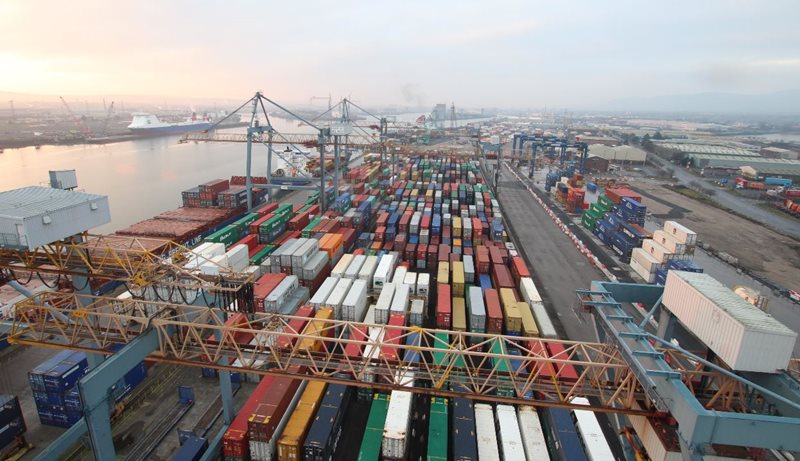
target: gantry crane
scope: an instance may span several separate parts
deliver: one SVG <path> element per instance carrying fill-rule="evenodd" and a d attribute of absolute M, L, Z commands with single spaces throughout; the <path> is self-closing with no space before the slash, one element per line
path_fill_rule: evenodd
<path fill-rule="evenodd" d="M 86 138 L 90 138 L 92 134 L 90 129 L 82 116 L 79 116 L 73 112 L 65 99 L 60 95 L 59 98 L 66 109 L 69 115 L 73 120 L 78 128 L 82 136 Z"/>
<path fill-rule="evenodd" d="M 560 151 L 559 159 L 562 167 L 566 159 L 566 153 L 568 148 L 575 148 L 580 156 L 578 168 L 581 173 L 585 173 L 585 162 L 588 157 L 589 149 L 588 144 L 578 141 L 570 143 L 566 138 L 561 138 L 557 136 L 530 135 L 528 134 L 517 133 L 513 135 L 512 144 L 512 151 L 516 157 L 524 157 L 524 144 L 529 141 L 531 148 L 531 155 L 526 158 L 530 160 L 529 178 L 533 177 L 537 149 L 556 148 Z"/>

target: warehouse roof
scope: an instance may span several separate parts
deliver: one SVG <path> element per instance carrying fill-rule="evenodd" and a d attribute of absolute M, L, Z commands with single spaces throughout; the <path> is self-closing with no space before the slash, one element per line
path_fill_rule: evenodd
<path fill-rule="evenodd" d="M 653 141 L 660 146 L 686 153 L 697 154 L 711 154 L 735 156 L 754 157 L 759 157 L 758 153 L 751 150 L 741 148 L 717 145 L 670 142 L 665 142 Z"/>
<path fill-rule="evenodd" d="M 0 217 L 23 219 L 48 213 L 105 198 L 101 195 L 57 189 L 48 187 L 31 186 L 18 189 L 0 192 Z"/>
<path fill-rule="evenodd" d="M 735 294 L 728 288 L 708 274 L 677 271 L 670 272 L 683 279 L 691 286 L 706 297 L 739 322 L 749 329 L 787 336 L 797 336 L 797 333 L 790 329 L 770 315 L 764 312 Z"/>

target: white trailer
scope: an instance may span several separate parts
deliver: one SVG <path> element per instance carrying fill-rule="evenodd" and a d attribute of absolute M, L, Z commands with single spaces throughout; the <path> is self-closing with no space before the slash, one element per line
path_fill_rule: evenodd
<path fill-rule="evenodd" d="M 501 461 L 494 422 L 494 415 L 491 405 L 480 403 L 474 405 L 475 414 L 476 434 L 478 449 L 478 456 L 481 461 Z"/>
<path fill-rule="evenodd" d="M 520 431 L 520 427 L 514 407 L 510 405 L 504 405 L 498 404 L 496 408 L 496 420 L 498 429 L 499 443 L 502 455 L 504 461 L 526 461 L 526 457 Z"/>
<path fill-rule="evenodd" d="M 547 448 L 547 444 L 537 410 L 531 406 L 519 406 L 517 416 L 519 426 L 526 457 L 530 460 L 545 460 L 549 459 L 549 453 Z"/>

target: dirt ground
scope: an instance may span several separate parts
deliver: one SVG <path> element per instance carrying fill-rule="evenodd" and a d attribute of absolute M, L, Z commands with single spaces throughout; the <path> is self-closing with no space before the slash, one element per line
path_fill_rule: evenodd
<path fill-rule="evenodd" d="M 655 218 L 663 220 L 676 220 L 698 233 L 699 240 L 738 258 L 741 265 L 746 267 L 762 276 L 790 289 L 800 291 L 800 241 L 783 235 L 758 224 L 674 192 L 656 183 L 636 181 L 630 183 L 632 187 L 642 192 L 643 202 Z"/>

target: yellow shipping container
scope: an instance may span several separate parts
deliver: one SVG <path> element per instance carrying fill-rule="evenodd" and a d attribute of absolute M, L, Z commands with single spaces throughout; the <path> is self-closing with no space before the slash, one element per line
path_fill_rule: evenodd
<path fill-rule="evenodd" d="M 450 270 L 448 262 L 443 261 L 438 263 L 437 283 L 449 284 L 449 272 Z"/>
<path fill-rule="evenodd" d="M 507 334 L 521 334 L 522 328 L 522 319 L 521 314 L 517 305 L 517 301 L 512 289 L 508 288 L 500 288 L 500 295 L 502 306 L 504 311 L 505 325 Z"/>
<path fill-rule="evenodd" d="M 452 217 L 452 237 L 461 237 L 462 235 L 462 221 L 460 217 L 456 216 Z"/>
<path fill-rule="evenodd" d="M 333 310 L 327 307 L 323 307 L 318 310 L 315 316 L 315 320 L 313 320 L 307 324 L 303 331 L 303 335 L 320 335 L 320 331 L 326 328 L 328 324 L 325 320 L 333 320 Z M 321 349 L 322 341 L 318 339 L 307 338 L 300 341 L 298 349 L 302 351 L 317 351 Z M 332 330 L 329 329 L 322 332 L 321 336 L 331 336 Z"/>
<path fill-rule="evenodd" d="M 454 297 L 452 300 L 452 327 L 454 331 L 461 331 L 466 332 L 467 330 L 466 309 L 465 300 L 463 297 Z"/>
<path fill-rule="evenodd" d="M 459 261 L 454 261 L 451 266 L 452 270 L 452 296 L 458 296 L 463 297 L 465 293 L 465 282 L 464 273 L 463 262 Z"/>
<path fill-rule="evenodd" d="M 529 304 L 523 301 L 520 301 L 516 304 L 521 315 L 522 331 L 523 336 L 528 337 L 539 337 L 539 331 Z"/>
<path fill-rule="evenodd" d="M 297 405 L 285 427 L 283 433 L 278 442 L 278 461 L 296 461 L 302 458 L 303 443 L 325 391 L 326 385 L 324 382 L 316 381 L 309 381 Z"/>

